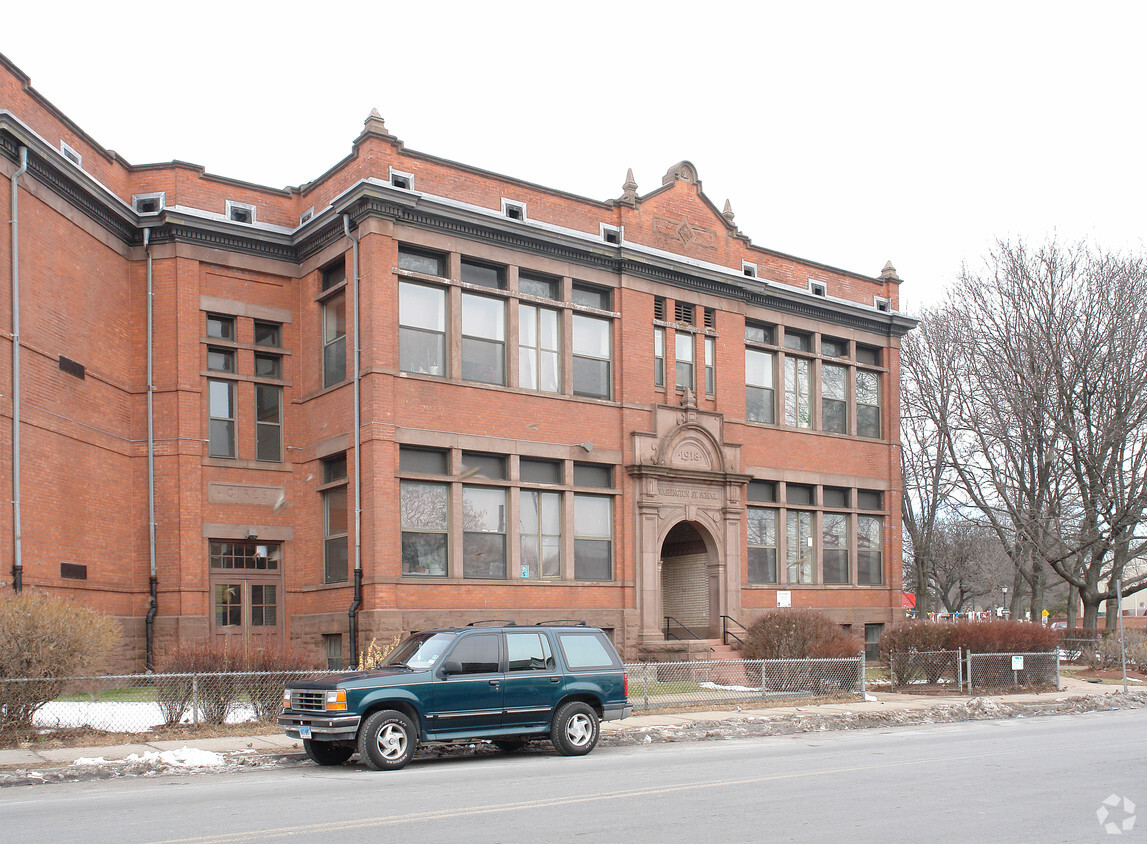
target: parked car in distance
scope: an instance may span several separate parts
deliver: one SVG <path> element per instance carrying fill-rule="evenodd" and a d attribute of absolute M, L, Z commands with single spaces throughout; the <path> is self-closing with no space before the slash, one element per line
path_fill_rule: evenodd
<path fill-rule="evenodd" d="M 587 755 L 598 742 L 600 721 L 625 718 L 632 712 L 627 701 L 628 679 L 614 645 L 602 630 L 577 622 L 553 622 L 524 626 L 500 622 L 476 622 L 466 627 L 427 630 L 408 637 L 374 670 L 321 675 L 289 682 L 284 691 L 283 710 L 278 720 L 288 736 L 301 739 L 308 757 L 320 765 L 340 765 L 357 752 L 362 762 L 377 771 L 404 768 L 420 744 L 488 739 L 507 753 L 522 749 L 531 740 L 548 737 L 561 755 Z"/>

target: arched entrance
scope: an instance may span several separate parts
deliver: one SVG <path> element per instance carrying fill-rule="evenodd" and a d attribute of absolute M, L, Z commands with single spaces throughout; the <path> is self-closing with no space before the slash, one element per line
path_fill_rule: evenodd
<path fill-rule="evenodd" d="M 696 527 L 688 522 L 680 522 L 669 531 L 662 544 L 660 585 L 661 617 L 670 637 L 682 638 L 687 635 L 681 627 L 702 638 L 708 637 L 712 622 L 711 609 L 714 602 L 710 572 L 710 554 L 703 537 Z"/>

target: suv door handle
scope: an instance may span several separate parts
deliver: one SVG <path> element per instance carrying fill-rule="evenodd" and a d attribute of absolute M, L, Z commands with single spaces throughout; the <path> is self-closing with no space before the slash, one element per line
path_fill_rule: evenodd
<path fill-rule="evenodd" d="M 500 681 L 496 679 L 492 679 L 488 681 L 490 685 L 496 687 L 499 685 Z"/>
<path fill-rule="evenodd" d="M 560 682 L 562 679 L 558 676 L 551 676 L 550 678 L 550 682 L 555 684 Z"/>

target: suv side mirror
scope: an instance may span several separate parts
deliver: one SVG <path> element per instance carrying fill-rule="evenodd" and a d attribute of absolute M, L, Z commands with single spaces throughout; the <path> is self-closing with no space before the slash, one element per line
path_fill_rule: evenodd
<path fill-rule="evenodd" d="M 441 676 L 446 677 L 452 675 L 463 673 L 462 665 L 456 659 L 448 659 L 443 662 L 441 669 Z"/>

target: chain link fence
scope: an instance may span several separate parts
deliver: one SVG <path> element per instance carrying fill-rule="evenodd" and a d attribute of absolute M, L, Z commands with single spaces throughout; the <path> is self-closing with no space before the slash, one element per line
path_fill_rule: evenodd
<path fill-rule="evenodd" d="M 1053 686 L 1057 689 L 1061 688 L 1059 670 L 1059 654 L 1055 651 L 1032 653 L 992 653 L 982 654 L 968 653 L 966 661 L 969 692 L 974 690 L 987 691 L 1033 687 Z"/>
<path fill-rule="evenodd" d="M 765 702 L 826 697 L 864 697 L 864 656 L 849 658 L 831 659 L 728 660 L 626 664 L 629 679 L 629 703 L 635 711 L 726 705 L 731 703 L 758 706 Z"/>
<path fill-rule="evenodd" d="M 894 652 L 889 655 L 889 672 L 892 691 L 911 692 L 921 692 L 956 689 L 962 693 L 964 686 L 960 650 L 951 651 L 924 651 Z"/>

